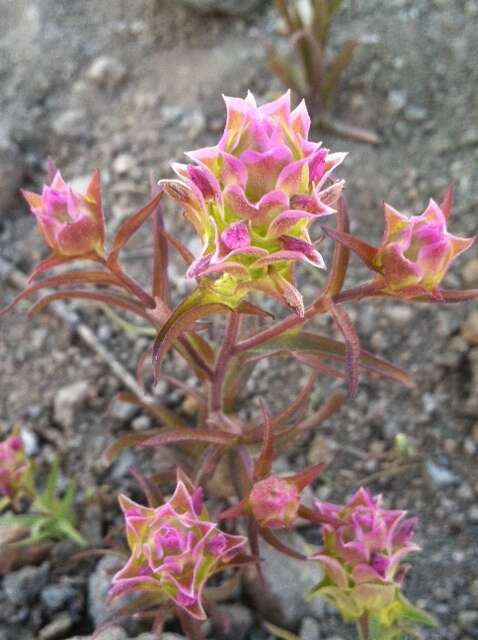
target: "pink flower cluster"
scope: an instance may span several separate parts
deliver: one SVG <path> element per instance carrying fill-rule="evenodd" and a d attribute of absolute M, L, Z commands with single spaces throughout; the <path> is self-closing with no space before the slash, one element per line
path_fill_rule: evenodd
<path fill-rule="evenodd" d="M 24 450 L 23 442 L 20 436 L 15 433 L 0 443 L 0 495 L 13 501 L 20 495 L 23 490 L 23 483 L 30 469 L 30 464 Z"/>
<path fill-rule="evenodd" d="M 155 594 L 159 603 L 171 600 L 197 620 L 206 618 L 202 602 L 202 594 L 205 583 L 212 575 L 226 567 L 246 543 L 245 537 L 226 534 L 219 530 L 216 524 L 208 521 L 208 515 L 203 503 L 202 489 L 193 487 L 183 473 L 179 472 L 176 490 L 170 500 L 158 508 L 143 507 L 124 496 L 120 496 L 120 504 L 125 516 L 128 544 L 132 553 L 126 565 L 114 576 L 110 593 L 110 600 L 129 592 Z"/>
<path fill-rule="evenodd" d="M 319 514 L 328 524 L 322 525 L 324 546 L 313 558 L 320 561 L 326 576 L 314 591 L 314 595 L 319 595 L 331 601 L 348 621 L 358 619 L 365 613 L 375 615 L 386 625 L 394 622 L 394 612 L 398 613 L 400 608 L 396 603 L 407 567 L 402 564 L 403 559 L 410 553 L 419 549 L 412 541 L 416 524 L 415 518 L 405 519 L 406 511 L 383 509 L 381 496 L 373 496 L 362 487 L 344 506 L 318 502 L 316 506 Z"/>
<path fill-rule="evenodd" d="M 258 107 L 251 93 L 244 99 L 226 97 L 227 118 L 224 133 L 216 146 L 196 150 L 185 154 L 195 163 L 172 165 L 180 180 L 162 180 L 168 194 L 183 206 L 186 218 L 193 224 L 202 241 L 203 249 L 187 271 L 190 278 L 227 273 L 239 289 L 258 289 L 280 298 L 300 312 L 300 294 L 292 285 L 294 262 L 304 261 L 320 268 L 325 268 L 324 260 L 310 239 L 308 228 L 313 220 L 332 213 L 343 188 L 343 181 L 333 182 L 332 173 L 345 157 L 345 153 L 331 153 L 316 142 L 309 141 L 310 118 L 304 102 L 291 112 L 290 91 L 274 101 Z"/>
<path fill-rule="evenodd" d="M 442 209 L 433 199 L 421 215 L 408 217 L 398 212 L 389 205 L 385 205 L 386 228 L 384 238 L 375 258 L 374 265 L 381 273 L 386 284 L 386 289 L 392 292 L 400 291 L 410 296 L 422 294 L 437 287 L 443 279 L 452 261 L 473 244 L 474 239 L 462 238 L 450 234 L 447 230 L 447 219 Z"/>
<path fill-rule="evenodd" d="M 75 192 L 69 184 L 65 183 L 59 171 L 56 171 L 50 185 L 44 185 L 41 195 L 26 191 L 23 194 L 38 222 L 41 231 L 47 243 L 56 255 L 75 257 L 79 257 L 102 250 L 104 238 L 104 226 L 99 193 L 99 178 L 97 174 L 94 175 L 84 195 Z"/>

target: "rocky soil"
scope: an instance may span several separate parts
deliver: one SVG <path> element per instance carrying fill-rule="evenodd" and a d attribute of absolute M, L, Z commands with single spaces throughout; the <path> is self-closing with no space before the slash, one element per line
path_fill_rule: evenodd
<path fill-rule="evenodd" d="M 8 277 L 10 266 L 26 273 L 46 253 L 29 214 L 17 195 L 20 186 L 38 190 L 46 174 L 46 157 L 53 157 L 66 177 L 82 185 L 95 167 L 101 168 L 108 215 L 112 228 L 147 198 L 148 172 L 168 177 L 172 160 L 181 160 L 184 150 L 213 143 L 224 125 L 221 94 L 242 95 L 250 88 L 263 101 L 281 89 L 264 62 L 264 43 L 277 37 L 278 23 L 270 2 L 262 2 L 242 16 L 195 12 L 192 0 L 112 0 L 107 2 L 52 0 L 0 0 L 0 114 L 0 307 L 16 293 Z M 470 640 L 478 637 L 478 315 L 474 304 L 448 308 L 380 302 L 352 309 L 364 347 L 397 363 L 413 373 L 417 385 L 413 392 L 380 382 L 363 380 L 358 397 L 301 448 L 280 461 L 284 470 L 325 459 L 330 465 L 315 493 L 338 502 L 362 482 L 384 493 L 388 504 L 420 516 L 419 541 L 424 551 L 414 557 L 406 593 L 440 620 L 438 629 L 422 632 L 427 640 Z M 404 211 L 421 213 L 430 196 L 439 198 L 450 180 L 458 192 L 451 230 L 466 237 L 477 233 L 478 129 L 478 6 L 474 0 L 369 0 L 365 3 L 347 2 L 335 25 L 333 45 L 355 34 L 375 34 L 377 42 L 361 49 L 348 73 L 336 105 L 338 117 L 378 131 L 384 142 L 376 149 L 323 134 L 327 147 L 351 152 L 343 167 L 354 230 L 363 237 L 380 239 L 383 199 Z M 24 305 L 0 323 L 0 436 L 19 423 L 41 472 L 57 451 L 61 454 L 65 476 L 75 476 L 80 486 L 81 530 L 94 547 L 101 547 L 104 534 L 121 521 L 115 498 L 119 490 L 136 495 L 128 470 L 138 459 L 136 452 L 125 452 L 110 469 L 101 460 L 101 452 L 119 431 L 148 429 L 151 419 L 112 398 L 122 388 L 117 376 L 63 323 L 48 311 L 28 321 Z M 104 599 L 115 563 L 110 557 L 73 561 L 71 545 L 61 542 L 35 564 L 17 568 L 0 579 L 0 640 L 57 640 L 88 635 L 111 614 Z M 305 591 L 316 579 L 315 570 L 263 549 L 272 599 L 262 617 L 254 589 L 246 587 L 224 609 L 231 628 L 210 627 L 210 638 L 265 640 L 271 637 L 263 625 L 264 618 L 295 631 L 304 640 L 348 640 L 354 634 L 329 608 L 317 602 L 305 605 L 296 586 Z M 100 341 L 131 372 L 147 341 L 126 336 L 99 309 L 75 307 Z M 278 401 L 304 372 L 284 365 L 281 370 L 260 370 L 248 385 L 250 397 L 263 393 Z M 478 287 L 478 258 L 475 248 L 459 262 L 447 280 L 450 287 Z M 140 623 L 105 630 L 100 640 L 152 639 Z M 131 245 L 128 266 L 140 275 L 149 254 L 146 235 Z M 405 433 L 414 452 L 396 473 L 392 454 L 396 435 Z M 180 408 L 185 398 L 164 384 L 159 390 L 162 401 L 172 408 Z M 319 543 L 316 531 L 302 528 L 291 544 Z M 167 224 L 177 233 L 190 233 L 171 207 Z M 173 269 L 175 296 L 186 291 L 180 263 Z M 305 292 L 312 296 L 318 283 L 313 272 L 303 272 Z M 177 639 L 172 626 L 165 639 Z"/>

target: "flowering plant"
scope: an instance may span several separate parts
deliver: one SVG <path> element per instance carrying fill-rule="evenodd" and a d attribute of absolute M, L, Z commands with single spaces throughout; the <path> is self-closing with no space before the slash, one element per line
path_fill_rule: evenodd
<path fill-rule="evenodd" d="M 380 296 L 415 302 L 448 303 L 477 299 L 478 290 L 452 291 L 440 287 L 450 263 L 474 241 L 453 236 L 446 229 L 452 201 L 450 189 L 440 206 L 432 202 L 423 215 L 409 218 L 387 207 L 385 237 L 377 249 L 351 235 L 342 182 L 334 174 L 344 157 L 308 140 L 310 121 L 304 102 L 291 111 L 289 93 L 259 108 L 250 93 L 246 99 L 226 98 L 227 115 L 224 133 L 217 145 L 188 153 L 190 164 L 172 165 L 178 178 L 161 180 L 145 206 L 124 221 L 105 248 L 99 174 L 95 173 L 85 196 L 77 196 L 52 167 L 52 183 L 39 195 L 25 194 L 53 254 L 34 269 L 30 284 L 1 312 L 1 316 L 23 299 L 38 292 L 45 293 L 29 310 L 34 314 L 56 299 L 79 299 L 108 305 L 149 325 L 157 336 L 141 359 L 138 373 L 143 392 L 127 399 L 150 412 L 158 422 L 157 428 L 144 432 L 126 433 L 111 445 L 105 456 L 111 461 L 122 449 L 135 446 L 145 449 L 168 447 L 176 455 L 178 467 L 161 474 L 162 483 L 177 482 L 173 497 L 166 502 L 158 492 L 157 481 L 136 474 L 150 499 L 148 508 L 121 497 L 131 557 L 113 580 L 111 598 L 134 592 L 138 599 L 124 610 L 153 612 L 157 631 L 174 610 L 189 638 L 202 639 L 201 621 L 207 612 L 214 616 L 213 600 L 229 595 L 239 576 L 223 577 L 248 561 L 261 573 L 260 545 L 265 541 L 279 552 L 323 566 L 325 577 L 313 594 L 332 600 L 346 620 L 355 620 L 364 640 L 377 636 L 378 624 L 391 639 L 412 621 L 430 624 L 430 619 L 406 601 L 401 591 L 404 574 L 403 558 L 418 548 L 412 543 L 413 525 L 401 512 L 384 510 L 380 500 L 362 489 L 343 507 L 319 504 L 315 510 L 303 505 L 300 494 L 323 470 L 321 461 L 289 477 L 274 473 L 273 461 L 338 411 L 346 400 L 355 397 L 361 375 L 376 376 L 412 388 L 413 382 L 404 370 L 362 349 L 346 305 Z M 290 404 L 271 414 L 262 400 L 262 417 L 246 418 L 240 411 L 242 389 L 258 361 L 280 357 L 290 357 L 310 370 L 309 380 Z M 149 291 L 124 271 L 119 255 L 131 236 L 151 219 L 154 248 L 153 272 Z M 194 400 L 195 413 L 189 422 L 162 405 L 149 387 L 146 366 L 150 355 L 154 382 L 163 377 Z M 194 255 L 166 228 L 161 202 L 165 194 L 181 207 L 203 243 L 199 255 Z M 323 529 L 324 547 L 310 558 L 289 547 L 274 530 L 293 527 L 300 517 Z M 328 270 L 322 287 L 310 304 L 305 304 L 294 273 L 299 262 Z M 192 292 L 174 305 L 168 272 L 170 249 L 177 251 L 186 264 L 185 273 L 194 284 Z M 309 401 L 319 375 L 345 380 L 347 391 L 333 391 L 320 407 L 307 416 Z M 163 362 L 173 348 L 199 380 L 197 388 L 164 373 Z M 357 253 L 373 273 L 371 279 L 349 288 L 344 287 L 351 250 Z M 327 313 L 343 337 L 339 340 L 305 327 L 308 322 Z M 312 226 L 325 218 L 335 220 L 335 226 L 324 225 L 319 240 L 335 242 L 327 263 L 318 251 Z M 73 269 L 39 279 L 48 269 L 73 261 L 96 266 Z M 261 306 L 262 294 L 274 297 L 279 320 Z M 208 513 L 203 498 L 220 505 L 216 518 Z M 222 573 L 221 584 L 210 589 L 205 583 L 215 573 Z M 225 330 L 204 320 L 227 316 Z"/>
<path fill-rule="evenodd" d="M 75 527 L 76 515 L 74 509 L 74 503 L 76 492 L 76 483 L 70 480 L 62 498 L 58 496 L 59 459 L 57 457 L 51 466 L 43 492 L 37 488 L 33 464 L 26 455 L 23 440 L 19 432 L 15 430 L 7 439 L 0 443 L 0 496 L 4 496 L 0 503 L 0 512 L 11 506 L 13 514 L 0 515 L 0 527 L 25 528 L 27 533 L 18 544 L 22 546 L 34 545 L 40 542 L 68 538 L 82 547 L 87 543 Z M 21 513 L 23 497 L 29 502 L 28 513 Z"/>

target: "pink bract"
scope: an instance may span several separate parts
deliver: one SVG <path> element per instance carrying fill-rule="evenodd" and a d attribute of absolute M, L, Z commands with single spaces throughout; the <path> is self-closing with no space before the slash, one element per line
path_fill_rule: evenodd
<path fill-rule="evenodd" d="M 203 504 L 202 489 L 193 487 L 185 475 L 179 472 L 176 489 L 169 501 L 157 508 L 144 507 L 121 495 L 120 504 L 125 517 L 127 537 L 131 555 L 126 565 L 114 576 L 110 593 L 111 600 L 128 592 L 156 594 L 159 603 L 170 600 L 193 617 L 202 620 L 206 617 L 202 601 L 202 594 L 205 583 L 215 573 L 227 567 L 228 563 L 235 557 L 246 542 L 245 537 L 226 534 L 219 530 L 215 523 L 208 521 L 208 514 Z"/>

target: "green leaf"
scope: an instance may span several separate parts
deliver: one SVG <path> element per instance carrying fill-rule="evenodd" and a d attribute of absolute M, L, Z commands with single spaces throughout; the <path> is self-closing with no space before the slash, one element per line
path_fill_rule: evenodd
<path fill-rule="evenodd" d="M 409 602 L 401 593 L 397 596 L 400 603 L 400 617 L 415 623 L 431 627 L 437 627 L 437 622 L 433 617 L 424 611 L 416 607 Z"/>
<path fill-rule="evenodd" d="M 287 630 L 268 622 L 264 622 L 264 625 L 269 632 L 270 633 L 277 638 L 281 640 L 300 640 L 299 636 Z"/>
<path fill-rule="evenodd" d="M 55 528 L 65 537 L 71 540 L 80 546 L 83 547 L 87 546 L 87 542 L 79 532 L 75 528 L 72 523 L 68 519 L 61 518 L 55 521 Z"/>
<path fill-rule="evenodd" d="M 60 463 L 59 457 L 55 456 L 52 463 L 47 479 L 46 486 L 45 490 L 41 497 L 41 503 L 47 505 L 54 504 L 55 500 L 57 485 Z"/>

